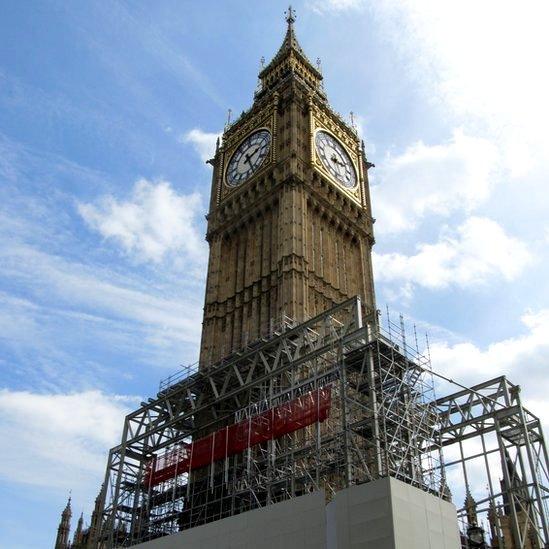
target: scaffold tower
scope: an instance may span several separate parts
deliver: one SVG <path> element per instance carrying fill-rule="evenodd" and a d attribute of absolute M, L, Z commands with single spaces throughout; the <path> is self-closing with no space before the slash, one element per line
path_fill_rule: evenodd
<path fill-rule="evenodd" d="M 495 547 L 504 547 L 504 537 L 509 530 L 516 547 L 545 547 L 549 539 L 547 528 L 547 455 L 539 420 L 522 406 L 518 387 L 503 377 L 435 399 L 435 379 L 451 383 L 431 370 L 429 358 L 410 347 L 398 325 L 383 329 L 378 322 L 363 322 L 360 300 L 355 297 L 300 325 L 287 320 L 272 334 L 206 370 L 196 371 L 170 385 L 163 383 L 157 396 L 126 417 L 122 443 L 110 451 L 104 494 L 103 525 L 98 543 L 106 547 L 125 547 L 324 488 L 328 499 L 342 488 L 390 476 L 446 499 L 461 489 L 474 490 L 471 466 L 478 459 L 485 467 L 483 479 L 476 466 L 474 483 L 488 483 L 489 492 L 475 503 L 477 516 L 493 514 Z M 478 452 L 469 454 L 463 447 L 478 440 Z M 457 513 L 465 523 L 468 511 L 464 505 Z"/>

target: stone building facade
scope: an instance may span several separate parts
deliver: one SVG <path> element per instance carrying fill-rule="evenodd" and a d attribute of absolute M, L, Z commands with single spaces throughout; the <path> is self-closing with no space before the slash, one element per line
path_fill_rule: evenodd
<path fill-rule="evenodd" d="M 375 309 L 371 259 L 371 251 L 374 240 L 368 180 L 368 163 L 356 131 L 331 109 L 324 91 L 320 70 L 307 59 L 295 36 L 293 13 L 289 13 L 287 32 L 280 50 L 259 75 L 260 84 L 251 108 L 227 128 L 212 160 L 213 171 L 207 235 L 210 248 L 200 358 L 201 367 L 209 365 L 256 340 L 270 334 L 284 319 L 301 322 L 352 296 L 360 295 L 367 314 Z"/>

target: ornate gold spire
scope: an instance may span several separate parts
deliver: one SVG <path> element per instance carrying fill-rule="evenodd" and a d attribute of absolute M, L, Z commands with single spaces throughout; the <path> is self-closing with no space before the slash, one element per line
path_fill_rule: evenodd
<path fill-rule="evenodd" d="M 287 22 L 289 27 L 292 26 L 295 21 L 295 10 L 293 10 L 291 5 L 290 4 L 288 9 L 285 13 Z"/>
<path fill-rule="evenodd" d="M 287 11 L 285 12 L 287 25 L 287 29 L 285 37 L 282 44 L 277 53 L 264 70 L 267 70 L 271 65 L 276 64 L 276 62 L 289 54 L 293 50 L 303 57 L 306 61 L 310 63 L 306 56 L 297 39 L 294 28 L 294 24 L 296 20 L 295 10 L 290 5 Z"/>
<path fill-rule="evenodd" d="M 323 95 L 321 84 L 323 78 L 321 72 L 310 61 L 305 54 L 298 41 L 295 33 L 294 26 L 296 19 L 295 11 L 290 5 L 288 9 L 285 13 L 285 17 L 287 24 L 287 30 L 282 44 L 278 51 L 268 65 L 263 68 L 259 74 L 261 85 L 260 87 L 262 91 L 271 89 L 282 79 L 290 73 L 298 76 L 302 81 Z"/>

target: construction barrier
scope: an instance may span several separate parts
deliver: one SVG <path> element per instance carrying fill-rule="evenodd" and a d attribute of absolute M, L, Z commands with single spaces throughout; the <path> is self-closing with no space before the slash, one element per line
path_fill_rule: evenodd
<path fill-rule="evenodd" d="M 145 485 L 154 486 L 166 480 L 240 453 L 249 448 L 261 443 L 278 438 L 318 422 L 327 420 L 331 403 L 331 385 L 327 385 L 241 421 L 226 427 L 188 444 L 183 444 L 176 449 L 154 457 L 148 465 L 145 475 Z"/>

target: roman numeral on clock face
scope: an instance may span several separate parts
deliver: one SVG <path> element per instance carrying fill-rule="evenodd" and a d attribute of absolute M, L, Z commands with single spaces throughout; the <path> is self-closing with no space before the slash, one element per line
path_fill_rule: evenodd
<path fill-rule="evenodd" d="M 269 154 L 271 143 L 271 135 L 269 131 L 263 129 L 253 133 L 249 136 L 241 143 L 233 154 L 228 164 L 226 175 L 226 181 L 229 186 L 236 186 L 242 183 L 251 177 L 262 165 Z"/>
<path fill-rule="evenodd" d="M 319 130 L 316 134 L 315 139 L 316 151 L 324 167 L 334 179 L 343 186 L 347 188 L 353 188 L 356 184 L 356 173 L 350 157 L 341 143 L 333 136 L 325 131 Z"/>

